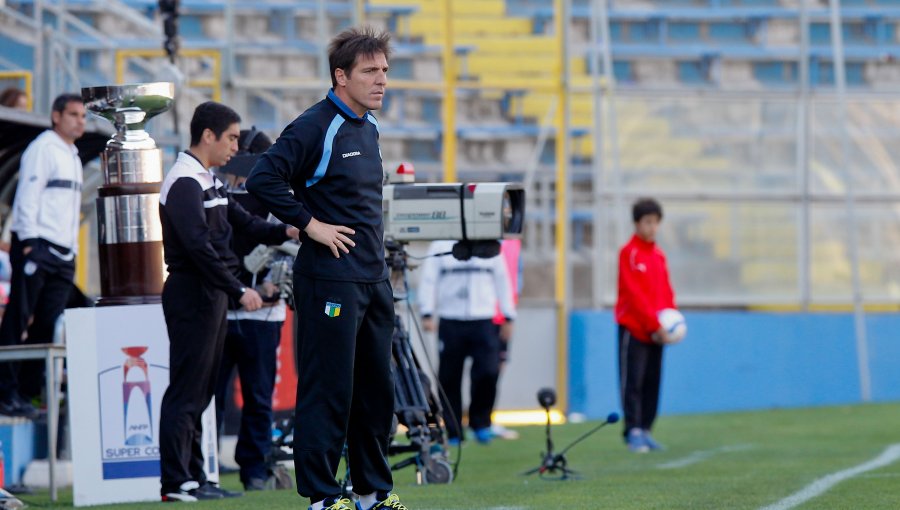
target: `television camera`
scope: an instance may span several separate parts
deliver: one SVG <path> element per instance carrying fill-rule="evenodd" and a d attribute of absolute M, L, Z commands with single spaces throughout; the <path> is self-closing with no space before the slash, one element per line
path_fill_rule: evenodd
<path fill-rule="evenodd" d="M 249 254 L 245 256 L 243 262 L 245 267 L 253 276 L 252 287 L 256 288 L 258 275 L 265 269 L 269 270 L 268 280 L 280 290 L 273 300 L 282 299 L 292 308 L 294 304 L 293 297 L 293 265 L 299 250 L 300 244 L 294 241 L 288 241 L 280 245 L 274 246 L 259 245 Z"/>
<path fill-rule="evenodd" d="M 489 258 L 499 253 L 499 240 L 522 236 L 524 224 L 525 191 L 521 184 L 505 182 L 453 183 L 414 183 L 414 172 L 410 164 L 404 163 L 389 179 L 383 190 L 384 240 L 402 243 L 413 241 L 458 240 L 453 255 L 457 258 L 464 260 L 472 256 Z"/>

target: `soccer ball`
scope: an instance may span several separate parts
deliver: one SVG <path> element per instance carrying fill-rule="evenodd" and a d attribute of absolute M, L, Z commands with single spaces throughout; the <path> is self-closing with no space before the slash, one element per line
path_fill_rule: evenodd
<path fill-rule="evenodd" d="M 670 339 L 675 343 L 680 342 L 686 336 L 687 330 L 686 322 L 684 316 L 677 309 L 671 308 L 662 309 L 658 314 L 658 320 L 663 327 L 668 333 Z"/>

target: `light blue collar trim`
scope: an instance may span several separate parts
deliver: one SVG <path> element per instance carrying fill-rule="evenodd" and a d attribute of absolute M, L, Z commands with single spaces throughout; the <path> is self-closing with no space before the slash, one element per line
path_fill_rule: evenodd
<path fill-rule="evenodd" d="M 336 105 L 349 117 L 353 119 L 362 120 L 366 119 L 369 115 L 367 111 L 363 116 L 359 116 L 344 102 L 335 94 L 333 88 L 328 91 L 327 97 Z"/>

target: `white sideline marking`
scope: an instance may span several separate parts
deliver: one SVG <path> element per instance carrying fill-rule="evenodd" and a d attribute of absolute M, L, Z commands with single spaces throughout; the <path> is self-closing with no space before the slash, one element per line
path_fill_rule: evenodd
<path fill-rule="evenodd" d="M 714 449 L 694 452 L 683 458 L 657 465 L 657 469 L 676 469 L 685 467 L 705 460 L 719 453 L 726 453 L 751 449 L 753 446 L 749 444 L 733 445 L 725 446 Z"/>
<path fill-rule="evenodd" d="M 866 472 L 886 466 L 900 459 L 900 443 L 890 446 L 874 459 L 854 467 L 825 476 L 813 482 L 801 490 L 774 504 L 762 508 L 759 510 L 786 510 L 801 504 L 822 494 L 838 483 Z"/>

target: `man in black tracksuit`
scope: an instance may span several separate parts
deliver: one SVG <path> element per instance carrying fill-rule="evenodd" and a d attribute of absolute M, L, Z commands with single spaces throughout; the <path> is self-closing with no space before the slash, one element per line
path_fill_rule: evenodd
<path fill-rule="evenodd" d="M 340 498 L 341 488 L 335 477 L 343 446 L 347 442 L 354 492 L 360 496 L 357 509 L 406 509 L 391 491 L 394 484 L 386 457 L 393 416 L 394 383 L 391 368 L 391 344 L 394 310 L 383 245 L 382 200 L 383 175 L 377 121 L 369 111 L 381 108 L 386 81 L 389 35 L 351 29 L 337 36 L 331 43 L 329 55 L 333 86 L 325 98 L 294 120 L 256 164 L 245 187 L 284 222 L 302 228 L 310 242 L 303 242 L 295 266 L 295 285 L 299 366 L 294 448 L 298 493 L 310 499 L 312 510 L 350 510 L 351 500 Z"/>
<path fill-rule="evenodd" d="M 161 403 L 160 430 L 161 493 L 162 501 L 191 501 L 239 496 L 207 481 L 203 469 L 201 415 L 209 404 L 214 391 L 226 333 L 226 313 L 229 298 L 237 301 L 247 310 L 259 309 L 263 301 L 255 290 L 246 288 L 235 275 L 239 262 L 232 250 L 232 227 L 257 238 L 259 243 L 278 244 L 299 234 L 296 228 L 269 223 L 248 213 L 234 201 L 229 200 L 222 183 L 209 171 L 210 167 L 224 165 L 237 149 L 240 117 L 229 107 L 209 101 L 197 107 L 191 122 L 191 150 L 179 154 L 176 162 L 167 174 L 160 191 L 160 212 L 165 259 L 170 273 L 163 287 L 162 302 L 170 343 L 170 382 Z"/>

